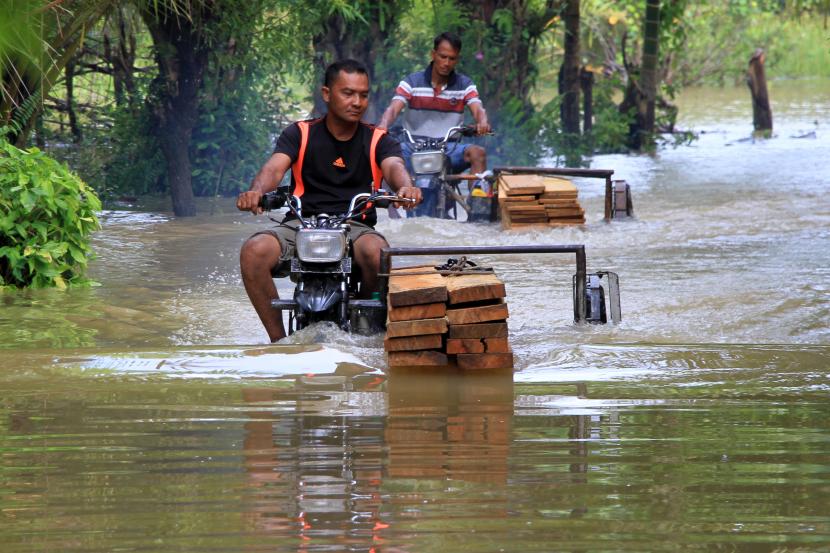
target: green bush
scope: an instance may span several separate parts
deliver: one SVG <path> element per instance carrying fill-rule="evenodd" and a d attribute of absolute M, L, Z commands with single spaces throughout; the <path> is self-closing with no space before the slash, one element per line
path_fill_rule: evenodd
<path fill-rule="evenodd" d="M 0 287 L 59 287 L 90 283 L 83 276 L 91 251 L 89 243 L 90 233 L 100 227 L 95 212 L 101 209 L 100 201 L 93 191 L 67 168 L 37 149 L 21 150 L 0 139 Z"/>

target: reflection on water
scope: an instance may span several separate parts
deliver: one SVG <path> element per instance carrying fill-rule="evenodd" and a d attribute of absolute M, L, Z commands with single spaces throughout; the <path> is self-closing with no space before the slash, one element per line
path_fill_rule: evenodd
<path fill-rule="evenodd" d="M 561 551 L 673 551 L 717 548 L 753 551 L 821 551 L 830 539 L 830 432 L 826 389 L 811 388 L 816 375 L 790 367 L 771 378 L 767 368 L 719 367 L 723 375 L 694 371 L 637 380 L 515 383 L 511 374 L 452 374 L 436 371 L 382 373 L 356 363 L 336 365 L 330 372 L 308 373 L 275 369 L 271 378 L 181 378 L 174 367 L 165 379 L 147 374 L 73 374 L 68 367 L 98 362 L 83 352 L 70 352 L 52 374 L 48 390 L 36 377 L 10 380 L 0 404 L 0 538 L 6 551 L 382 551 L 550 551 L 553 539 Z M 265 353 L 278 368 L 307 353 L 276 348 Z M 227 366 L 251 363 L 247 355 L 226 357 Z M 221 355 L 213 355 L 208 375 L 221 365 Z M 827 366 L 830 350 L 812 352 Z M 182 350 L 182 360 L 208 354 Z"/>
<path fill-rule="evenodd" d="M 827 551 L 830 540 L 829 294 L 830 206 L 826 198 L 830 87 L 823 83 L 773 84 L 776 137 L 751 142 L 751 114 L 745 90 L 689 91 L 681 100 L 682 125 L 703 132 L 692 146 L 663 150 L 656 156 L 601 156 L 592 161 L 633 185 L 635 221 L 602 224 L 602 183 L 578 182 L 589 221 L 584 228 L 501 232 L 489 226 L 425 220 L 381 221 L 381 228 L 395 245 L 585 243 L 590 268 L 620 273 L 624 322 L 618 326 L 573 326 L 569 285 L 574 261 L 554 256 L 484 258 L 507 283 L 516 375 L 386 371 L 380 337 L 349 336 L 329 326 L 310 327 L 279 346 L 269 345 L 239 282 L 237 255 L 240 243 L 265 222 L 234 212 L 231 202 L 216 202 L 214 214 L 180 221 L 165 214 L 117 211 L 104 214 L 91 275 L 101 286 L 85 290 L 4 292 L 0 300 L 0 541 L 3 553 L 54 551 L 679 551 Z M 277 283 L 283 296 L 292 290 L 288 280 Z"/>

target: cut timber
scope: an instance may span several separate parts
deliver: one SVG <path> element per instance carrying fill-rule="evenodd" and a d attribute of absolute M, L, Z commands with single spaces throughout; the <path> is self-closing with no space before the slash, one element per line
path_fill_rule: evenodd
<path fill-rule="evenodd" d="M 490 369 L 513 368 L 513 353 L 473 353 L 471 354 L 457 354 L 457 361 L 458 367 L 462 369 Z"/>
<path fill-rule="evenodd" d="M 448 358 L 446 354 L 438 351 L 416 351 L 412 352 L 390 352 L 388 355 L 388 363 L 390 367 L 404 367 L 427 366 L 444 366 L 448 364 Z"/>
<path fill-rule="evenodd" d="M 468 324 L 495 321 L 502 321 L 508 318 L 508 307 L 505 302 L 500 304 L 447 310 L 446 315 L 450 325 Z"/>
<path fill-rule="evenodd" d="M 568 179 L 548 176 L 544 180 L 545 189 L 544 194 L 546 195 L 555 194 L 570 193 L 577 194 L 577 187 Z"/>
<path fill-rule="evenodd" d="M 446 351 L 449 354 L 480 353 L 485 353 L 485 342 L 481 339 L 448 339 Z"/>
<path fill-rule="evenodd" d="M 495 323 L 485 323 L 458 325 L 451 325 L 449 328 L 449 338 L 452 339 L 458 338 L 463 339 L 497 338 L 506 338 L 508 335 L 508 327 L 506 322 L 499 322 Z"/>
<path fill-rule="evenodd" d="M 389 278 L 388 303 L 391 307 L 395 307 L 442 302 L 447 301 L 447 290 L 445 280 L 439 273 L 429 274 L 406 274 L 410 273 L 423 273 L 435 269 L 428 267 L 414 267 L 394 270 Z"/>
<path fill-rule="evenodd" d="M 399 337 L 387 337 L 384 341 L 384 349 L 389 352 L 422 350 L 439 349 L 442 347 L 442 334 L 431 334 L 425 335 Z"/>
<path fill-rule="evenodd" d="M 515 196 L 539 194 L 545 192 L 545 186 L 543 181 L 544 177 L 532 174 L 510 175 L 502 174 L 499 178 L 498 187 L 499 185 L 499 196 Z"/>
<path fill-rule="evenodd" d="M 413 336 L 433 334 L 443 334 L 447 332 L 448 325 L 446 317 L 406 321 L 389 322 L 387 325 L 387 337 L 391 338 L 407 336 Z"/>
<path fill-rule="evenodd" d="M 538 201 L 539 203 L 547 208 L 554 207 L 580 207 L 578 202 L 575 198 L 573 199 L 560 199 L 556 198 L 552 199 L 548 198 L 540 198 Z"/>
<path fill-rule="evenodd" d="M 465 274 L 461 276 L 451 276 L 445 278 L 449 304 L 453 305 L 463 303 L 493 299 L 504 298 L 506 294 L 504 283 L 493 273 L 475 273 L 473 274 Z"/>
<path fill-rule="evenodd" d="M 578 225 L 585 224 L 585 217 L 576 217 L 574 218 L 566 218 L 552 219 L 545 224 L 550 227 L 562 227 Z"/>
<path fill-rule="evenodd" d="M 536 201 L 538 195 L 518 195 L 516 196 L 508 196 L 504 197 L 502 201 L 506 203 L 523 202 L 529 202 Z"/>
<path fill-rule="evenodd" d="M 507 204 L 506 207 L 511 216 L 518 214 L 545 214 L 546 209 L 545 206 L 535 203 L 529 203 L 527 204 Z"/>
<path fill-rule="evenodd" d="M 537 226 L 556 226 L 584 224 L 584 211 L 579 205 L 577 188 L 569 179 L 537 174 L 510 175 L 502 173 L 499 178 L 499 199 L 502 227 L 506 229 Z M 557 225 L 549 224 L 553 222 Z"/>
<path fill-rule="evenodd" d="M 507 338 L 478 338 L 456 339 L 448 339 L 446 349 L 448 354 L 485 353 L 513 353 L 509 345 Z"/>
<path fill-rule="evenodd" d="M 507 338 L 484 338 L 485 351 L 488 353 L 511 353 L 512 351 L 509 345 Z"/>
<path fill-rule="evenodd" d="M 389 321 L 402 321 L 443 317 L 446 313 L 446 304 L 443 302 L 432 303 L 389 308 L 388 313 Z"/>
<path fill-rule="evenodd" d="M 576 216 L 580 217 L 584 215 L 584 210 L 578 207 L 574 208 L 558 208 L 550 208 L 546 209 L 547 216 L 550 218 L 572 217 Z"/>

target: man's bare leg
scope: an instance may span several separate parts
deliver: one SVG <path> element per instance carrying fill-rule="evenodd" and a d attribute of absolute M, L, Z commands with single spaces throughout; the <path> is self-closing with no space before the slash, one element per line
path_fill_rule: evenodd
<path fill-rule="evenodd" d="M 278 298 L 278 293 L 271 274 L 271 270 L 279 261 L 281 254 L 281 248 L 278 240 L 273 236 L 265 234 L 259 234 L 250 238 L 243 244 L 240 254 L 240 265 L 243 282 L 248 296 L 266 330 L 271 341 L 274 342 L 286 336 L 282 316 L 282 312 L 271 307 L 271 300 Z"/>
<path fill-rule="evenodd" d="M 362 275 L 362 283 L 360 297 L 364 299 L 371 298 L 372 293 L 378 291 L 378 274 L 380 266 L 380 253 L 381 249 L 388 246 L 386 240 L 379 235 L 375 234 L 365 234 L 354 242 L 354 259 L 356 264 L 360 267 Z"/>
<path fill-rule="evenodd" d="M 471 165 L 470 172 L 475 174 L 482 173 L 486 170 L 487 156 L 486 151 L 483 147 L 475 145 L 470 145 L 464 152 L 464 160 Z"/>
<path fill-rule="evenodd" d="M 464 160 L 470 164 L 470 172 L 473 174 L 480 174 L 486 171 L 487 157 L 485 149 L 480 146 L 474 145 L 470 145 L 464 152 Z M 472 192 L 474 185 L 474 181 L 467 181 L 468 193 Z M 485 182 L 479 182 L 484 190 L 488 192 L 490 191 L 490 186 L 485 186 Z"/>

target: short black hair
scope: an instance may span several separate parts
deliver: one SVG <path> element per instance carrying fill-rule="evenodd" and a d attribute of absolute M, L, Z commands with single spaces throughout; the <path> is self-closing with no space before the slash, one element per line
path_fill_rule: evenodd
<path fill-rule="evenodd" d="M 364 64 L 354 59 L 344 59 L 331 63 L 326 69 L 324 79 L 324 86 L 331 88 L 330 87 L 337 78 L 341 71 L 351 74 L 357 73 L 369 76 L 368 75 L 368 70 Z"/>
<path fill-rule="evenodd" d="M 447 41 L 456 51 L 460 52 L 462 48 L 462 42 L 460 37 L 454 33 L 450 32 L 443 32 L 435 37 L 434 42 L 434 50 L 437 50 L 442 41 Z"/>

